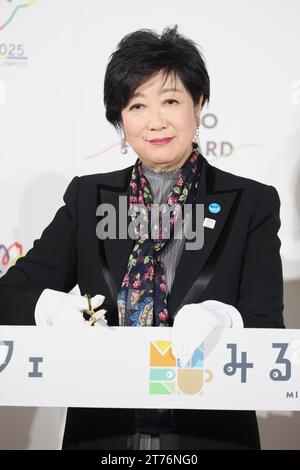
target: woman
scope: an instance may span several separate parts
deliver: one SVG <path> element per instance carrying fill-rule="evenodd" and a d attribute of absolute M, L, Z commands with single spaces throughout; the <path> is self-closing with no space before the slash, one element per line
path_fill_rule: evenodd
<path fill-rule="evenodd" d="M 90 292 L 94 309 L 101 305 L 107 310 L 106 319 L 109 325 L 151 326 L 172 326 L 175 316 L 184 311 L 185 305 L 213 300 L 234 307 L 241 315 L 245 327 L 283 328 L 282 272 L 277 232 L 280 226 L 278 193 L 274 188 L 249 179 L 236 176 L 211 166 L 201 154 L 197 142 L 201 109 L 209 98 L 210 86 L 205 64 L 195 44 L 179 34 L 175 27 L 163 31 L 161 36 L 149 30 L 140 30 L 124 37 L 111 57 L 106 72 L 104 87 L 104 98 L 107 120 L 122 132 L 121 152 L 126 154 L 128 142 L 139 157 L 135 164 L 123 170 L 74 178 L 67 189 L 64 198 L 65 205 L 59 209 L 54 219 L 24 258 L 19 260 L 0 281 L 1 324 L 71 324 L 83 322 L 82 311 L 87 306 L 84 297 L 67 294 L 78 283 L 82 295 Z M 93 409 L 92 409 L 68 409 L 63 449 L 124 449 L 135 448 L 188 449 L 258 449 L 260 445 L 255 413 L 251 411 Z M 126 197 L 126 207 L 131 211 L 127 223 L 136 221 L 136 203 L 145 208 L 143 216 L 157 203 L 183 209 L 192 203 L 192 219 L 196 219 L 195 208 L 201 204 L 204 209 L 204 245 L 195 249 L 187 249 L 185 237 L 174 238 L 175 223 L 179 218 L 180 211 L 172 211 L 170 219 L 171 237 L 162 237 L 163 226 L 160 220 L 153 238 L 146 224 L 146 217 L 130 230 L 132 236 L 120 237 L 118 223 L 121 213 L 120 196 Z M 110 204 L 116 211 L 116 236 L 106 238 L 101 209 L 104 204 Z M 190 226 L 186 218 L 183 226 Z"/>

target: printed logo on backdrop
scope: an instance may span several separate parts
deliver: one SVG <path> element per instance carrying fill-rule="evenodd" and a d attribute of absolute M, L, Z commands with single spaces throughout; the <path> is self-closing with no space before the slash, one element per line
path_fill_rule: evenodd
<path fill-rule="evenodd" d="M 180 367 L 180 363 L 176 364 L 176 360 L 172 354 L 171 341 L 162 340 L 150 341 L 150 348 L 149 395 L 170 395 L 174 394 L 195 395 L 202 395 L 207 383 L 213 379 L 213 375 L 212 371 L 204 367 L 204 344 L 202 343 L 196 348 L 188 365 L 186 368 Z"/>
<path fill-rule="evenodd" d="M 11 41 L 1 41 L 1 35 L 2 31 L 6 31 L 13 27 L 15 18 L 21 16 L 25 9 L 27 9 L 35 4 L 39 0 L 29 0 L 25 1 L 15 0 L 0 0 L 0 67 L 26 67 L 28 63 L 28 57 L 26 51 L 25 43 L 15 43 Z M 23 15 L 25 22 L 26 20 L 26 15 Z"/>
<path fill-rule="evenodd" d="M 16 241 L 17 242 L 14 242 L 8 246 L 5 245 L 0 243 L 0 277 L 5 274 L 5 273 L 9 268 L 11 266 L 15 264 L 17 260 L 23 256 L 24 256 L 23 252 L 23 248 L 22 244 Z"/>
<path fill-rule="evenodd" d="M 202 131 L 199 147 L 201 153 L 209 160 L 213 160 L 223 158 L 227 158 L 233 155 L 235 155 L 247 148 L 253 148 L 253 150 L 260 150 L 264 148 L 264 146 L 258 143 L 234 144 L 230 138 L 225 138 L 221 140 L 206 138 L 206 134 L 212 130 L 215 132 L 219 120 L 217 115 L 212 113 L 207 113 L 202 115 L 201 116 L 201 124 L 200 131 Z M 119 141 L 97 152 L 83 157 L 86 159 L 92 159 L 108 153 L 115 148 L 119 154 L 120 143 Z"/>
<path fill-rule="evenodd" d="M 215 131 L 218 125 L 219 120 L 217 115 L 212 113 L 205 113 L 201 118 L 201 125 L 203 129 L 203 135 L 200 139 L 200 143 L 199 147 L 202 154 L 209 159 L 215 160 L 213 159 L 227 158 L 235 154 L 237 154 L 241 151 L 247 148 L 261 149 L 265 146 L 257 143 L 247 143 L 241 144 L 233 143 L 230 138 L 225 138 L 220 140 L 210 139 L 209 136 L 206 140 L 206 134 L 213 130 Z"/>

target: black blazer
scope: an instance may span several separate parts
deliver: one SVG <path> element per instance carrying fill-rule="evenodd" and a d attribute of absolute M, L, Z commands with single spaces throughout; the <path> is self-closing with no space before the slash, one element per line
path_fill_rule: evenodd
<path fill-rule="evenodd" d="M 215 168 L 201 156 L 198 188 L 195 202 L 204 204 L 205 216 L 216 220 L 215 229 L 205 228 L 204 245 L 199 251 L 184 250 L 177 266 L 175 278 L 168 300 L 168 306 L 172 319 L 182 305 L 213 299 L 234 305 L 242 315 L 245 327 L 260 327 L 283 328 L 283 285 L 280 252 L 280 241 L 277 234 L 280 224 L 279 213 L 280 201 L 276 188 L 245 178 L 239 177 Z M 71 181 L 64 195 L 65 205 L 59 209 L 50 225 L 44 230 L 40 239 L 35 241 L 31 250 L 12 267 L 0 280 L 0 323 L 14 325 L 34 325 L 34 310 L 37 301 L 44 288 L 68 292 L 78 283 L 82 295 L 89 292 L 92 296 L 100 293 L 106 296 L 103 307 L 107 309 L 108 325 L 118 325 L 118 317 L 116 299 L 134 243 L 131 239 L 98 239 L 96 235 L 96 207 L 101 203 L 114 204 L 118 220 L 118 195 L 128 195 L 132 166 L 121 170 L 107 173 L 76 177 Z M 135 433 L 135 415 L 132 409 L 86 409 L 74 408 L 68 410 L 64 442 L 64 448 L 126 448 L 115 436 Z M 250 411 L 227 411 L 175 410 L 176 433 L 188 435 L 196 435 L 200 438 L 233 442 L 254 448 L 260 448 L 255 413 Z M 218 203 L 222 210 L 217 214 L 211 214 L 208 209 L 209 203 Z"/>

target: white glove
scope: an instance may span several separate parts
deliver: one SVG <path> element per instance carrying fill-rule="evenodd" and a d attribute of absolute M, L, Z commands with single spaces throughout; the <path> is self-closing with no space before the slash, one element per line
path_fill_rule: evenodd
<path fill-rule="evenodd" d="M 209 300 L 201 303 L 185 305 L 180 309 L 175 317 L 171 334 L 172 340 L 172 353 L 180 367 L 186 368 L 189 362 L 192 358 L 195 349 L 214 331 L 218 328 L 243 328 L 243 321 L 241 316 L 237 309 L 231 305 L 221 302 L 213 300 Z"/>
<path fill-rule="evenodd" d="M 34 315 L 35 315 L 35 321 L 37 326 L 76 326 L 85 325 L 90 326 L 88 322 L 83 317 L 82 311 L 88 310 L 88 300 L 83 296 L 62 292 L 50 289 L 44 289 L 36 304 Z M 99 311 L 95 312 L 95 316 L 99 318 L 93 326 L 107 326 L 107 322 L 103 314 L 105 313 L 104 309 Z M 91 300 L 92 308 L 94 309 L 100 306 L 103 302 L 105 298 L 103 295 L 95 295 Z"/>

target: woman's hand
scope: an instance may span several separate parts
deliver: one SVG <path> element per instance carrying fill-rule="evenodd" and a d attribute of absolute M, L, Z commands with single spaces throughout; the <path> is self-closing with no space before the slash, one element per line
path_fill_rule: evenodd
<path fill-rule="evenodd" d="M 37 326 L 72 326 L 91 325 L 83 317 L 83 312 L 88 309 L 88 301 L 84 296 L 66 293 L 50 289 L 45 289 L 42 293 L 37 302 L 35 309 L 35 320 Z M 97 321 L 93 325 L 98 327 L 107 326 L 107 322 L 104 316 L 105 311 L 101 310 L 93 314 L 97 317 Z M 91 298 L 91 307 L 94 309 L 100 306 L 103 302 L 105 298 L 103 295 L 97 295 Z"/>
<path fill-rule="evenodd" d="M 180 367 L 187 367 L 189 362 L 192 358 L 194 351 L 212 332 L 218 328 L 233 328 L 231 327 L 243 328 L 243 321 L 241 316 L 237 309 L 231 305 L 221 302 L 213 300 L 209 300 L 201 303 L 185 305 L 180 309 L 175 317 L 172 332 L 172 353 Z"/>

